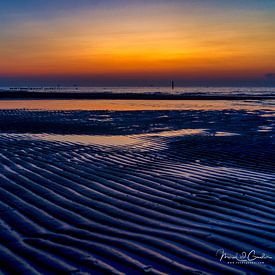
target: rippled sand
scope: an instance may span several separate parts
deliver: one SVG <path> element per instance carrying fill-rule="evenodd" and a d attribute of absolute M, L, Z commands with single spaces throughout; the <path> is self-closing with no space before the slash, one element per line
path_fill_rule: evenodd
<path fill-rule="evenodd" d="M 271 111 L 257 110 L 206 110 L 134 111 L 54 111 L 0 110 L 0 209 L 1 213 L 0 228 L 0 250 L 1 260 L 0 271 L 9 274 L 197 274 L 255 274 L 272 274 L 274 270 L 274 152 L 274 123 Z M 263 252 L 273 257 L 262 264 L 228 264 L 217 257 L 216 252 L 222 248 L 231 253 L 254 250 L 259 254 Z"/>

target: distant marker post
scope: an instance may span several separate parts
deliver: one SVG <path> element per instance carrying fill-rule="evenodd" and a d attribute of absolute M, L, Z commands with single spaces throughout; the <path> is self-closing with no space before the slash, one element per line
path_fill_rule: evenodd
<path fill-rule="evenodd" d="M 172 79 L 171 84 L 172 91 L 174 88 L 174 81 Z"/>

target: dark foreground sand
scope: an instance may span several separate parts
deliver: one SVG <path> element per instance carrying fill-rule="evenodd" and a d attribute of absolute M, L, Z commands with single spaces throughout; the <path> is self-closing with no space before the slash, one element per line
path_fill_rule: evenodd
<path fill-rule="evenodd" d="M 9 274 L 203 274 L 274 274 L 274 235 L 275 223 L 273 118 L 271 112 L 232 110 L 210 111 L 142 111 L 124 112 L 102 111 L 48 111 L 2 110 L 0 114 L 0 214 L 0 273 Z M 227 259 L 220 260 L 220 254 L 216 255 L 218 248 L 232 254 L 256 250 L 256 255 L 267 254 L 269 259 L 258 259 L 249 264 L 227 263 Z M 110 138 L 88 135 L 110 135 Z"/>

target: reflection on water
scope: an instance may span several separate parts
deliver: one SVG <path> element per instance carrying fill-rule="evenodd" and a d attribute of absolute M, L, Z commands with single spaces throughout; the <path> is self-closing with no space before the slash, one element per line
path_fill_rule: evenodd
<path fill-rule="evenodd" d="M 192 135 L 207 134 L 207 129 L 180 129 L 182 130 L 168 131 L 164 131 L 156 133 L 151 133 L 145 135 L 147 136 L 153 136 L 166 137 L 170 137 L 183 136 Z"/>
<path fill-rule="evenodd" d="M 111 145 L 124 146 L 136 144 L 138 141 L 130 136 L 124 135 L 112 135 L 108 136 L 100 135 L 85 135 L 63 134 L 65 135 L 57 134 L 27 134 L 7 133 L 0 134 L 1 138 L 17 139 L 24 140 L 43 140 L 57 142 L 70 143 L 74 143 L 87 145 L 92 144 L 102 145 L 106 146 Z"/>
<path fill-rule="evenodd" d="M 217 132 L 213 135 L 218 136 L 235 136 L 240 135 L 240 134 L 228 132 Z"/>
<path fill-rule="evenodd" d="M 258 132 L 272 132 L 273 128 L 274 127 L 270 126 L 262 125 L 264 126 L 259 126 L 258 128 Z"/>
<path fill-rule="evenodd" d="M 42 110 L 107 110 L 114 111 L 119 110 L 123 111 L 140 110 L 224 110 L 228 109 L 243 110 L 248 110 L 255 111 L 261 108 L 268 110 L 275 110 L 275 102 L 271 100 L 262 102 L 260 101 L 251 102 L 241 101 L 211 100 L 0 100 L 0 109 L 19 109 Z"/>
<path fill-rule="evenodd" d="M 137 143 L 137 140 L 134 139 L 129 136 L 124 135 L 126 136 L 119 135 L 115 136 L 93 135 L 68 135 L 48 134 L 32 134 L 31 137 L 34 138 L 43 140 L 59 142 L 73 143 L 86 144 L 84 145 L 94 144 L 106 146 L 124 146 L 133 145 Z"/>
<path fill-rule="evenodd" d="M 0 134 L 1 138 L 5 137 L 10 139 L 33 140 L 43 140 L 55 142 L 70 143 L 89 145 L 114 146 L 132 146 L 149 147 L 154 145 L 154 139 L 147 140 L 148 137 L 174 137 L 178 136 L 199 135 L 209 135 L 206 129 L 183 129 L 179 130 L 163 131 L 160 132 L 144 134 L 126 135 L 85 135 L 63 134 L 65 135 L 57 134 L 26 134 L 6 133 Z"/>
<path fill-rule="evenodd" d="M 155 138 L 162 137 L 166 137 L 170 138 L 175 137 L 180 137 L 194 135 L 213 136 L 233 136 L 238 134 L 226 132 L 217 132 L 214 134 L 208 131 L 210 129 L 183 129 L 179 130 L 174 130 L 143 134 L 125 135 L 85 135 L 63 134 L 65 135 L 57 134 L 27 134 L 5 133 L 0 134 L 1 138 L 15 139 L 26 140 L 42 140 L 46 141 L 67 143 L 74 144 L 91 145 L 108 146 L 131 147 L 142 148 L 144 149 L 153 147 L 157 141 Z"/>

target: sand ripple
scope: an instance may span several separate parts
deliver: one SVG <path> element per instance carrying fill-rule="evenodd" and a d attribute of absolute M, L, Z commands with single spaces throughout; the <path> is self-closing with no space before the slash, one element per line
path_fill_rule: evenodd
<path fill-rule="evenodd" d="M 232 127 L 228 131 L 239 135 L 200 135 L 198 131 L 187 135 L 173 134 L 145 134 L 136 141 L 125 146 L 107 144 L 81 144 L 76 141 L 67 142 L 33 139 L 24 139 L 20 134 L 4 133 L 0 134 L 0 210 L 1 214 L 0 227 L 0 239 L 1 271 L 8 274 L 170 274 L 272 274 L 274 266 L 274 238 L 275 221 L 274 176 L 272 167 L 274 147 L 270 133 L 257 131 L 257 127 L 249 127 L 241 134 L 240 127 Z M 273 257 L 262 264 L 233 265 L 220 262 L 215 252 L 221 248 L 231 252 L 256 250 L 257 254 L 263 252 Z M 202 119 L 206 124 L 216 118 L 209 114 L 204 120 L 196 114 L 192 120 Z M 259 125 L 267 118 L 260 116 Z M 245 114 L 240 113 L 239 118 L 244 119 Z M 211 126 L 208 131 L 219 129 Z M 120 115 L 113 112 L 110 117 Z M 224 133 L 224 128 L 218 131 Z"/>

